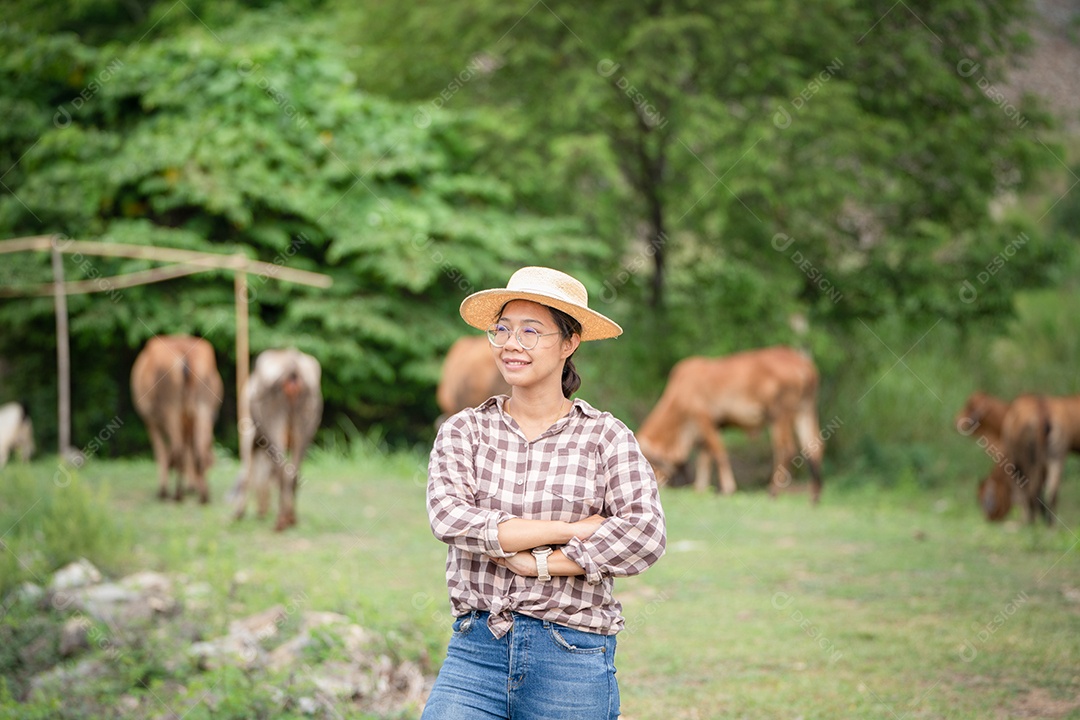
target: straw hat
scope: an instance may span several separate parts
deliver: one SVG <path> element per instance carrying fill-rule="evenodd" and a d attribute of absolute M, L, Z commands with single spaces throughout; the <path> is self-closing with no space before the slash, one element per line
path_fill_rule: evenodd
<path fill-rule="evenodd" d="M 582 326 L 581 341 L 604 339 L 618 337 L 623 329 L 615 322 L 588 307 L 588 294 L 582 283 L 569 275 L 553 269 L 542 267 L 526 267 L 517 271 L 510 277 L 506 288 L 488 290 L 477 292 L 465 298 L 460 307 L 460 315 L 472 327 L 483 330 L 488 329 L 503 306 L 511 300 L 527 300 L 560 310 L 576 319 Z"/>

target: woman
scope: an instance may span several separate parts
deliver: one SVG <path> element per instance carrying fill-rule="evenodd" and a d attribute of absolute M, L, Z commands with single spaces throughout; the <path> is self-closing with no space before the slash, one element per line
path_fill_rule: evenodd
<path fill-rule="evenodd" d="M 619 717 L 619 697 L 614 664 L 615 636 L 624 625 L 620 604 L 613 598 L 613 578 L 641 573 L 660 558 L 665 548 L 665 526 L 655 479 L 630 430 L 610 414 L 598 411 L 582 400 L 569 400 L 581 384 L 571 358 L 581 341 L 614 338 L 623 332 L 616 323 L 589 308 L 585 286 L 570 276 L 549 268 L 527 267 L 515 272 L 505 288 L 474 293 L 465 299 L 459 311 L 469 325 L 487 331 L 495 361 L 513 391 L 454 415 L 440 427 L 429 462 L 428 507 L 433 534 L 449 546 L 446 572 L 454 621 L 447 655 L 423 713 L 423 720 L 475 720 L 479 718 L 596 720 Z"/>

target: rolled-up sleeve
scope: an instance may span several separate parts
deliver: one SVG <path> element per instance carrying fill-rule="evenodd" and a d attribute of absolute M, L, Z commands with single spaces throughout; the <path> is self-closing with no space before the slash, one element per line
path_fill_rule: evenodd
<path fill-rule="evenodd" d="M 630 430 L 616 420 L 601 441 L 601 466 L 606 474 L 605 521 L 587 540 L 572 539 L 563 549 L 564 554 L 584 569 L 586 582 L 595 586 L 606 577 L 624 577 L 642 573 L 662 556 L 666 547 L 666 526 L 655 477 Z"/>
<path fill-rule="evenodd" d="M 458 414 L 446 421 L 440 428 L 429 459 L 427 493 L 428 514 L 432 532 L 437 539 L 464 551 L 496 557 L 508 557 L 514 554 L 503 550 L 498 540 L 498 524 L 512 518 L 507 512 L 476 507 L 474 490 L 474 465 L 469 451 L 475 444 L 467 416 Z"/>

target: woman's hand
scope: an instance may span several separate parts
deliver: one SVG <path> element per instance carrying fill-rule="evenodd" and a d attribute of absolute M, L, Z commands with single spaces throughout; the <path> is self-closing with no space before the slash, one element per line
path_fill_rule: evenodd
<path fill-rule="evenodd" d="M 492 558 L 493 562 L 512 571 L 516 574 L 529 577 L 538 577 L 538 570 L 536 560 L 530 551 L 520 551 L 509 557 L 503 558 Z"/>
<path fill-rule="evenodd" d="M 598 513 L 584 519 L 570 524 L 572 536 L 580 540 L 587 540 L 601 525 L 606 519 Z"/>
<path fill-rule="evenodd" d="M 492 562 L 508 569 L 518 575 L 528 577 L 538 577 L 537 562 L 530 550 L 518 552 L 509 557 L 503 558 L 491 557 Z M 584 570 L 575 562 L 566 557 L 560 548 L 548 556 L 548 571 L 551 576 L 575 576 L 584 574 Z"/>

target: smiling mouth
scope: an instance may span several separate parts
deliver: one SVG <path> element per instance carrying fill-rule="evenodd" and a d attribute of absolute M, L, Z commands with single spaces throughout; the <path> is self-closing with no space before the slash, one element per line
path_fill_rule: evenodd
<path fill-rule="evenodd" d="M 528 360 L 521 358 L 502 358 L 503 365 L 509 368 L 516 368 L 523 367 L 530 364 Z"/>

